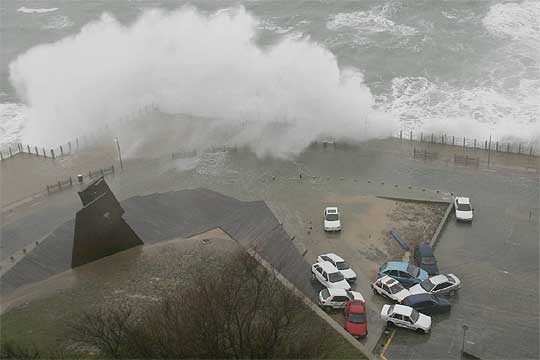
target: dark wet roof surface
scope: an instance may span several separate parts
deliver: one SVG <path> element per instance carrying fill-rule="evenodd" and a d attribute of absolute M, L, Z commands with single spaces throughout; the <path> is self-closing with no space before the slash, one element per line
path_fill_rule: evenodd
<path fill-rule="evenodd" d="M 167 192 L 133 197 L 120 203 L 126 212 L 123 217 L 147 245 L 178 237 L 187 238 L 219 227 L 231 237 L 244 246 L 254 248 L 260 256 L 269 262 L 301 290 L 310 295 L 314 291 L 309 282 L 310 268 L 291 241 L 289 236 L 263 201 L 245 202 L 205 189 L 196 189 Z M 33 283 L 70 269 L 74 229 L 74 220 L 70 220 L 59 227 L 38 246 L 3 275 L 1 279 L 1 291 L 4 296 L 20 286 Z"/>

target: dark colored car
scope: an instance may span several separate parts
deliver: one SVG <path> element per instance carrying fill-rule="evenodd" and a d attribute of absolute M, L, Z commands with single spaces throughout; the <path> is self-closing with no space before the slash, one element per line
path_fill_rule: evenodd
<path fill-rule="evenodd" d="M 452 306 L 446 298 L 430 294 L 418 294 L 416 295 L 411 295 L 405 298 L 402 302 L 403 305 L 409 306 L 424 314 L 429 315 L 435 314 L 442 313 L 449 311 Z"/>
<path fill-rule="evenodd" d="M 428 244 L 424 243 L 416 246 L 414 253 L 414 261 L 416 265 L 424 270 L 431 276 L 439 274 L 439 270 L 438 268 L 437 261 L 434 255 L 431 246 Z"/>

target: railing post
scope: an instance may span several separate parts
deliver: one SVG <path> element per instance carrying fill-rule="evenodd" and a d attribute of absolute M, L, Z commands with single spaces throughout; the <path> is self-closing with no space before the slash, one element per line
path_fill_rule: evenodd
<path fill-rule="evenodd" d="M 410 132 L 410 137 L 409 135 L 410 138 L 411 143 L 412 141 L 412 129 Z"/>
<path fill-rule="evenodd" d="M 39 158 L 39 154 L 37 146 L 35 146 L 35 150 L 36 156 L 38 156 Z"/>
<path fill-rule="evenodd" d="M 466 140 L 465 136 L 463 139 L 463 148 L 465 148 Z"/>
<path fill-rule="evenodd" d="M 455 145 L 455 136 L 452 136 L 452 145 Z"/>
<path fill-rule="evenodd" d="M 55 159 L 55 156 L 54 149 L 52 149 L 50 150 L 52 159 Z"/>
<path fill-rule="evenodd" d="M 69 152 L 71 155 L 72 152 L 72 148 L 71 143 L 72 142 L 68 141 Z"/>
<path fill-rule="evenodd" d="M 8 149 L 10 157 L 14 156 L 12 154 L 12 150 L 10 146 L 9 145 Z"/>
<path fill-rule="evenodd" d="M 498 153 L 499 149 L 499 144 L 497 140 L 496 145 L 496 150 Z"/>
<path fill-rule="evenodd" d="M 28 143 L 27 145 L 27 151 L 30 155 L 31 154 L 30 147 Z"/>
<path fill-rule="evenodd" d="M 2 160 L 5 160 L 3 158 L 3 154 L 0 150 L 0 160 L 4 161 Z"/>
<path fill-rule="evenodd" d="M 402 130 L 400 130 L 400 140 L 402 140 Z"/>
<path fill-rule="evenodd" d="M 434 141 L 434 135 L 432 132 L 431 137 L 431 143 L 435 142 Z"/>
<path fill-rule="evenodd" d="M 477 145 L 476 147 L 477 140 L 476 142 L 476 137 L 474 140 L 474 149 L 476 149 Z"/>
<path fill-rule="evenodd" d="M 445 144 L 445 135 L 443 135 L 445 134 L 441 135 L 441 143 L 444 144 Z"/>
<path fill-rule="evenodd" d="M 423 132 L 421 132 L 420 141 L 423 142 Z"/>
<path fill-rule="evenodd" d="M 64 156 L 63 148 L 60 144 L 60 150 L 61 156 Z"/>
<path fill-rule="evenodd" d="M 486 139 L 485 142 L 485 150 L 487 150 L 488 141 Z"/>
<path fill-rule="evenodd" d="M 46 156 L 47 158 L 46 153 L 44 146 L 42 149 L 43 153 L 43 157 L 46 158 Z"/>
<path fill-rule="evenodd" d="M 523 144 L 519 143 L 518 150 L 518 154 L 521 154 L 521 151 L 522 145 Z"/>

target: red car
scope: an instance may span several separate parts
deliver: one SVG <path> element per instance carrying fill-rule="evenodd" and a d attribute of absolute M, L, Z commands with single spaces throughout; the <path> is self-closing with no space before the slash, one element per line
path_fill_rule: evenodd
<path fill-rule="evenodd" d="M 367 326 L 366 303 L 360 300 L 351 300 L 346 304 L 345 311 L 345 328 L 352 336 L 357 337 L 365 337 L 368 333 Z"/>

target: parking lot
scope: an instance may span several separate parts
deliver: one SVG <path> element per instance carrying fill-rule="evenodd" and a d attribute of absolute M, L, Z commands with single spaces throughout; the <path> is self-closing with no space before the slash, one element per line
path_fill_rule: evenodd
<path fill-rule="evenodd" d="M 535 174 L 506 171 L 488 171 L 412 159 L 405 147 L 402 152 L 385 151 L 386 144 L 382 141 L 347 149 L 310 149 L 294 161 L 259 159 L 241 152 L 213 158 L 209 162 L 202 158 L 197 166 L 186 170 L 183 163 L 151 160 L 127 160 L 125 172 L 110 180 L 111 187 L 119 199 L 140 194 L 187 188 L 206 187 L 243 200 L 265 200 L 299 247 L 307 251 L 305 259 L 313 262 L 318 252 L 336 250 L 353 263 L 356 256 L 372 257 L 374 263 L 366 268 L 355 269 L 359 275 L 358 286 L 368 302 L 370 335 L 365 341 L 368 346 L 376 344 L 375 328 L 384 326 L 377 316 L 385 299 L 372 295 L 368 287 L 375 278 L 374 269 L 383 262 L 383 256 L 376 251 L 368 251 L 371 232 L 383 238 L 377 227 L 388 227 L 387 223 L 376 224 L 368 219 L 371 208 L 373 219 L 381 208 L 369 199 L 374 195 L 447 199 L 447 191 L 471 196 L 476 217 L 472 224 L 457 224 L 452 217 L 442 234 L 435 251 L 442 272 L 454 272 L 462 281 L 462 289 L 452 300 L 453 308 L 449 315 L 434 317 L 432 332 L 426 336 L 405 330 L 397 330 L 385 350 L 384 356 L 389 359 L 414 358 L 457 358 L 461 349 L 464 323 L 469 329 L 466 334 L 465 351 L 481 358 L 539 358 L 538 266 L 539 208 L 538 178 Z M 75 193 L 69 191 L 32 205 L 32 215 L 2 226 L 4 249 L 18 249 L 51 231 L 81 205 Z M 344 230 L 342 235 L 323 237 L 321 226 L 324 205 L 340 205 L 344 211 Z M 37 223 L 44 224 L 34 234 L 24 230 Z M 11 234 L 10 239 L 17 243 L 8 243 L 7 233 Z M 326 195 L 314 199 L 313 193 Z M 12 217 L 18 217 L 16 208 Z M 312 299 L 317 292 L 314 286 Z"/>

